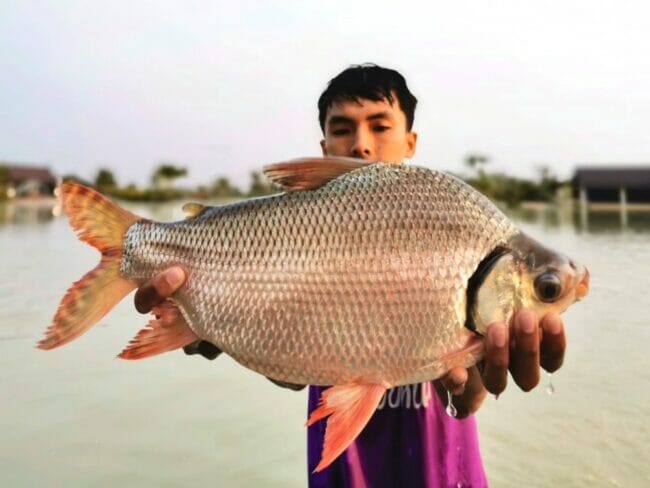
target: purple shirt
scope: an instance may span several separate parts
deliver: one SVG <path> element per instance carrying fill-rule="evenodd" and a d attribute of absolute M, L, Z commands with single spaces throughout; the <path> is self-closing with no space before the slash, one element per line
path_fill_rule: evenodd
<path fill-rule="evenodd" d="M 425 487 L 429 488 L 448 487 L 486 487 L 487 483 L 480 455 L 475 420 L 473 416 L 460 420 L 449 417 L 432 383 L 400 386 L 387 391 L 374 414 L 357 439 L 329 466 L 319 473 L 311 473 L 320 460 L 326 422 L 322 419 L 308 429 L 308 453 L 309 487 L 314 488 L 351 487 L 355 488 L 396 487 Z M 327 387 L 309 387 L 309 413 L 317 407 L 321 392 Z"/>

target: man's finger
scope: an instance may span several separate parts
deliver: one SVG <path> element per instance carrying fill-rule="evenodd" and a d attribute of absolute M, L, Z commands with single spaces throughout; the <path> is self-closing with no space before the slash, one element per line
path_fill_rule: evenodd
<path fill-rule="evenodd" d="M 160 273 L 146 283 L 139 287 L 134 297 L 135 308 L 141 313 L 148 313 L 156 305 L 162 302 L 176 291 L 184 283 L 186 276 L 185 271 L 180 267 L 175 266 L 168 269 Z"/>
<path fill-rule="evenodd" d="M 540 362 L 540 345 L 538 321 L 536 316 L 531 310 L 523 309 L 516 313 L 513 321 L 514 343 L 511 348 L 510 355 L 510 370 L 514 380 L 521 389 L 525 391 L 529 391 L 539 383 L 540 375 L 539 366 Z"/>
<path fill-rule="evenodd" d="M 468 369 L 461 367 L 454 368 L 439 381 L 435 381 L 434 385 L 442 403 L 446 406 L 448 402 L 448 397 L 447 392 L 452 392 L 452 396 L 452 402 L 456 410 L 456 418 L 464 418 L 478 410 L 487 395 L 477 368 L 474 366 Z M 454 394 L 452 390 L 456 381 L 460 379 L 464 380 L 462 384 L 462 389 L 458 394 Z M 454 378 L 457 373 L 458 377 Z"/>
<path fill-rule="evenodd" d="M 454 395 L 461 395 L 464 391 L 468 376 L 467 368 L 461 367 L 454 367 L 447 374 L 440 379 L 440 383 L 445 390 L 450 392 Z"/>
<path fill-rule="evenodd" d="M 483 365 L 482 377 L 483 383 L 486 389 L 493 394 L 497 395 L 504 391 L 507 384 L 509 353 L 509 335 L 507 325 L 500 323 L 495 323 L 488 326 L 485 342 L 486 350 Z"/>
<path fill-rule="evenodd" d="M 554 372 L 562 366 L 566 348 L 566 340 L 563 323 L 560 317 L 555 314 L 548 314 L 542 318 L 541 327 L 540 364 L 547 372 Z"/>

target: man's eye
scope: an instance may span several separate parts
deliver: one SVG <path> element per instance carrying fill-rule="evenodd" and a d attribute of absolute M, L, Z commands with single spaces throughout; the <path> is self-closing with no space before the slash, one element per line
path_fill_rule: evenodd
<path fill-rule="evenodd" d="M 332 134 L 335 136 L 341 136 L 346 135 L 349 133 L 349 129 L 336 129 L 332 131 Z"/>
<path fill-rule="evenodd" d="M 391 129 L 390 128 L 389 126 L 381 125 L 380 125 L 378 126 L 373 127 L 373 131 L 376 132 L 384 132 Z"/>

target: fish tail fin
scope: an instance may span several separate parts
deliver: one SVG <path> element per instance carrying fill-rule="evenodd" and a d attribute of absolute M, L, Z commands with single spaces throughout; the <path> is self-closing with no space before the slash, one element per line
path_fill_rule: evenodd
<path fill-rule="evenodd" d="M 44 338 L 38 342 L 37 347 L 46 350 L 52 349 L 68 343 L 82 334 L 95 324 L 132 290 L 136 288 L 137 284 L 121 276 L 119 268 L 122 255 L 124 235 L 129 227 L 141 218 L 120 207 L 93 189 L 74 183 L 64 183 L 60 188 L 63 209 L 79 239 L 91 245 L 101 252 L 101 258 L 99 264 L 71 286 L 62 299 L 51 324 L 46 330 Z"/>

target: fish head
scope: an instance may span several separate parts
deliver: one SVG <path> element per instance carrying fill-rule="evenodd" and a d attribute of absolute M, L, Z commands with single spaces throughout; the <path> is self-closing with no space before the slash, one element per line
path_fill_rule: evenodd
<path fill-rule="evenodd" d="M 485 334 L 490 323 L 497 322 L 509 323 L 515 310 L 527 307 L 541 317 L 549 313 L 562 313 L 572 304 L 586 296 L 589 290 L 590 275 L 588 269 L 562 254 L 547 248 L 538 242 L 522 233 L 518 233 L 506 245 L 498 249 L 480 265 L 476 275 L 471 278 L 468 290 L 468 326 L 480 334 Z"/>
<path fill-rule="evenodd" d="M 590 273 L 586 267 L 577 263 L 565 255 L 550 249 L 524 234 L 519 234 L 514 240 L 511 247 L 516 265 L 515 269 L 518 276 L 518 286 L 516 300 L 518 305 L 531 309 L 541 316 L 551 312 L 559 314 L 565 311 L 569 306 L 585 297 L 589 293 L 590 281 Z"/>

